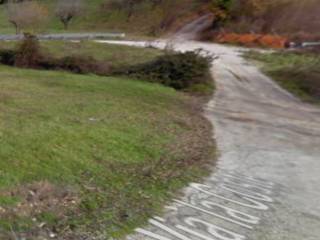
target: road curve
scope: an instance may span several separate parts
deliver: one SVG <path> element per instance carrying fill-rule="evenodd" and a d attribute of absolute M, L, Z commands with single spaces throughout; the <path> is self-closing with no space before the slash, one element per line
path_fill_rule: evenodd
<path fill-rule="evenodd" d="M 127 237 L 128 240 L 240 240 L 248 239 L 257 240 L 320 240 L 320 109 L 303 103 L 282 89 L 257 69 L 242 58 L 238 48 L 189 41 L 175 45 L 176 50 L 184 51 L 202 48 L 213 54 L 219 55 L 219 59 L 214 63 L 212 71 L 217 84 L 217 91 L 214 98 L 209 102 L 206 108 L 206 115 L 213 124 L 215 129 L 213 137 L 217 140 L 220 155 L 217 165 L 212 167 L 212 174 L 202 183 L 193 183 L 185 189 L 182 197 L 173 201 L 171 205 L 167 207 L 163 216 L 150 219 L 148 226 L 136 229 L 136 234 Z M 130 44 L 143 46 L 143 43 L 125 43 Z M 157 43 L 158 47 L 163 47 L 163 43 Z"/>

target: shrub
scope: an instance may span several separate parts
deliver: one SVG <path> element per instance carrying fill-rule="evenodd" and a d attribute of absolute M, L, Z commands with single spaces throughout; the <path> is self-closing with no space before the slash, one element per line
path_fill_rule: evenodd
<path fill-rule="evenodd" d="M 113 71 L 111 63 L 98 61 L 91 57 L 75 56 L 69 56 L 59 59 L 48 56 L 45 57 L 40 53 L 38 40 L 32 36 L 28 36 L 19 46 L 17 51 L 0 51 L 0 59 L 1 63 L 13 66 L 49 70 L 63 70 L 79 74 L 86 74 L 90 73 L 104 76 L 113 74 L 130 75 L 145 80 L 162 84 L 166 86 L 172 87 L 178 90 L 184 90 L 195 93 L 204 94 L 208 94 L 212 92 L 213 88 L 213 83 L 210 72 L 211 63 L 214 59 L 210 56 L 206 54 L 201 50 L 195 52 L 177 53 L 167 50 L 165 54 L 150 62 L 134 66 L 130 66 Z"/>
<path fill-rule="evenodd" d="M 96 62 L 93 58 L 89 57 L 72 56 L 68 56 L 59 60 L 59 61 L 56 65 L 57 68 L 75 73 L 84 74 L 90 73 L 94 73 L 96 69 Z"/>
<path fill-rule="evenodd" d="M 29 34 L 24 34 L 24 39 L 18 47 L 16 52 L 15 61 L 14 65 L 18 67 L 31 68 L 36 68 L 41 60 L 42 57 L 40 53 L 40 47 L 38 39 L 34 36 Z"/>
<path fill-rule="evenodd" d="M 146 79 L 153 82 L 157 82 L 167 86 L 169 86 L 179 90 L 191 88 L 194 84 L 211 84 L 210 71 L 211 63 L 213 58 L 210 56 L 201 55 L 201 50 L 196 52 L 176 53 L 168 53 L 148 63 L 130 67 L 124 70 L 117 71 L 116 73 L 132 75 L 137 78 Z"/>
<path fill-rule="evenodd" d="M 99 75 L 106 75 L 110 74 L 111 69 L 111 65 L 106 62 L 102 62 L 98 61 L 91 57 L 77 56 L 70 56 L 59 59 L 56 59 L 49 56 L 44 56 L 40 51 L 40 46 L 38 41 L 35 37 L 31 35 L 25 34 L 25 38 L 18 46 L 16 50 L 0 50 L 0 61 L 2 64 L 19 67 L 25 68 L 29 68 L 51 70 L 62 70 L 69 71 L 75 73 L 82 74 L 86 74 L 91 73 Z"/>
<path fill-rule="evenodd" d="M 10 50 L 2 49 L 4 50 L 0 50 L 0 62 L 3 64 L 12 66 L 15 65 L 16 51 L 12 50 Z"/>
<path fill-rule="evenodd" d="M 110 72 L 111 66 L 109 63 L 103 62 L 98 61 L 91 57 L 75 56 L 69 56 L 61 59 L 59 64 L 56 66 L 61 69 L 68 71 L 75 72 L 73 73 L 86 74 L 91 73 L 99 75 L 108 75 Z"/>

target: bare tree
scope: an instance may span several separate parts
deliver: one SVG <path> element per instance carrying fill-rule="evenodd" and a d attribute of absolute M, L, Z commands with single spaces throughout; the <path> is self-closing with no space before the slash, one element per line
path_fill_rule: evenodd
<path fill-rule="evenodd" d="M 127 12 L 127 22 L 129 22 L 130 21 L 132 16 L 133 16 L 136 6 L 142 2 L 144 1 L 142 0 L 125 0 L 124 3 L 125 3 L 125 7 Z"/>
<path fill-rule="evenodd" d="M 9 1 L 8 4 L 8 21 L 15 27 L 16 33 L 17 34 L 23 29 L 34 31 L 38 28 L 45 23 L 48 17 L 48 10 L 43 6 L 39 4 L 35 1 L 25 1 L 19 2 L 13 1 Z"/>
<path fill-rule="evenodd" d="M 83 6 L 83 4 L 82 0 L 60 0 L 58 3 L 58 5 L 56 11 L 56 15 L 63 24 L 65 29 L 67 30 L 69 26 L 70 21 L 77 16 L 78 16 L 81 14 Z"/>
<path fill-rule="evenodd" d="M 130 23 L 131 19 L 135 13 L 135 12 L 140 4 L 147 0 L 143 0 L 107 0 L 103 5 L 104 8 L 110 10 L 110 9 L 114 10 L 121 11 L 125 12 L 126 16 L 126 21 Z M 152 0 L 153 1 L 158 1 L 156 0 Z M 148 1 L 152 1 L 150 0 L 148 0 Z"/>

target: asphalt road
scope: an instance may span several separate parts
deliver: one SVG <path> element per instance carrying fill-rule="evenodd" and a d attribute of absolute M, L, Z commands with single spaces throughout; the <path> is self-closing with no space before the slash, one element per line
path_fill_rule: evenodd
<path fill-rule="evenodd" d="M 219 55 L 219 59 L 214 64 L 212 72 L 217 83 L 217 91 L 214 97 L 208 104 L 205 111 L 207 117 L 213 124 L 215 129 L 213 136 L 217 140 L 220 156 L 216 166 L 212 166 L 212 175 L 202 183 L 193 183 L 183 191 L 183 196 L 173 201 L 171 205 L 167 206 L 163 216 L 156 216 L 150 221 L 148 226 L 136 229 L 136 234 L 127 237 L 128 240 L 240 240 L 248 239 L 255 240 L 320 240 L 320 108 L 302 103 L 278 86 L 255 67 L 244 60 L 239 53 L 239 49 L 225 46 L 187 41 L 174 46 L 176 50 L 184 51 L 202 48 L 213 54 Z M 138 43 L 122 42 L 121 44 L 144 46 L 142 42 Z M 164 47 L 164 42 L 158 42 L 157 47 Z"/>

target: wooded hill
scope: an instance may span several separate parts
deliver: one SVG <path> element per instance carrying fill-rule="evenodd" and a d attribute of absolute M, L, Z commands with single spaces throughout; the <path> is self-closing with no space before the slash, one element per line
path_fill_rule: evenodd
<path fill-rule="evenodd" d="M 82 31 L 122 31 L 139 35 L 158 36 L 176 30 L 180 27 L 198 17 L 209 12 L 213 13 L 216 17 L 211 28 L 216 31 L 226 31 L 238 33 L 268 33 L 298 37 L 313 38 L 320 33 L 320 0 L 200 0 L 68 0 L 17 0 L 13 2 L 28 2 L 23 7 L 23 14 L 19 13 L 19 30 L 23 31 L 31 27 L 33 31 L 49 32 Z M 14 33 L 16 27 L 6 0 L 0 0 L 0 33 Z M 41 11 L 27 11 L 31 2 L 40 5 Z M 27 23 L 33 18 L 29 12 L 43 16 L 34 18 L 42 24 Z"/>

